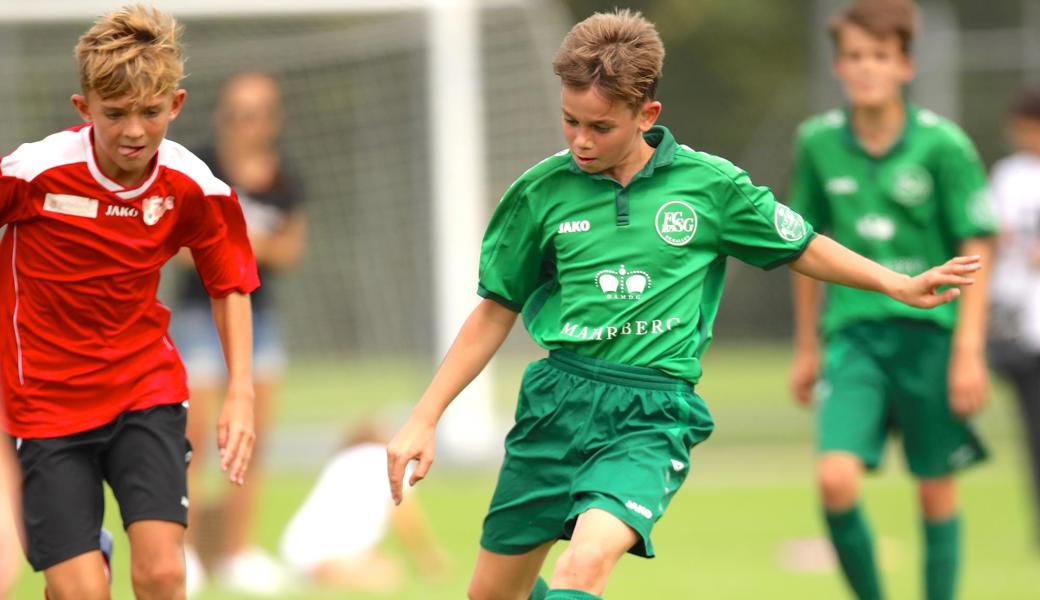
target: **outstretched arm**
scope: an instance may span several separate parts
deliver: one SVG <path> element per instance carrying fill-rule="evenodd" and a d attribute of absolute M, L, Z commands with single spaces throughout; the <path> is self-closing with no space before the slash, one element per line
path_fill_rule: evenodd
<path fill-rule="evenodd" d="M 961 294 L 960 286 L 969 286 L 975 281 L 970 275 L 981 268 L 980 256 L 957 257 L 914 277 L 894 272 L 848 249 L 825 236 L 817 235 L 809 244 L 804 253 L 789 265 L 794 271 L 815 279 L 850 287 L 883 293 L 908 305 L 923 308 L 931 308 L 951 301 Z M 937 289 L 945 286 L 955 286 L 942 291 Z"/>
<path fill-rule="evenodd" d="M 478 375 L 507 337 L 517 318 L 517 313 L 492 300 L 484 299 L 470 314 L 427 388 L 414 408 L 408 421 L 388 444 L 388 476 L 395 505 L 401 502 L 405 468 L 411 460 L 418 459 L 419 464 L 410 478 L 409 485 L 413 485 L 427 474 L 434 458 L 434 433 L 437 422 L 451 401 Z"/>
<path fill-rule="evenodd" d="M 255 440 L 254 421 L 254 391 L 252 377 L 252 319 L 250 298 L 248 294 L 233 292 L 222 298 L 211 299 L 214 322 L 219 335 L 229 375 L 227 393 L 217 423 L 217 442 L 220 453 L 222 470 L 228 472 L 230 481 L 239 485 L 243 484 Z"/>

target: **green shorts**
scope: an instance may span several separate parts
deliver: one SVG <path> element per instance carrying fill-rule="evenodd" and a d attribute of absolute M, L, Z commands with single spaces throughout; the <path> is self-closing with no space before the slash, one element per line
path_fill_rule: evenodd
<path fill-rule="evenodd" d="M 520 390 L 515 424 L 506 439 L 505 457 L 483 530 L 481 547 L 499 554 L 522 554 L 550 540 L 569 539 L 579 515 L 592 508 L 606 510 L 630 526 L 641 538 L 629 551 L 640 556 L 653 557 L 650 531 L 688 474 L 691 449 L 710 435 L 714 425 L 704 401 L 694 393 L 691 385 L 652 369 L 604 362 L 557 350 L 547 358 L 528 365 Z"/>
<path fill-rule="evenodd" d="M 890 320 L 857 323 L 832 334 L 827 341 L 822 377 L 818 389 L 818 448 L 819 452 L 840 451 L 856 454 L 870 470 L 880 465 L 884 445 L 889 431 L 898 431 L 902 437 L 904 453 L 910 470 L 919 479 L 945 476 L 984 459 L 987 453 L 970 424 L 954 415 L 949 405 L 947 377 L 951 338 L 949 331 L 924 321 Z"/>

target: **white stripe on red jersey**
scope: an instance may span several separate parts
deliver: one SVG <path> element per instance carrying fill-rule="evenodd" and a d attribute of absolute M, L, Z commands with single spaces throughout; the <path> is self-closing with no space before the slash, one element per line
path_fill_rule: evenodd
<path fill-rule="evenodd" d="M 0 223 L 10 225 L 0 244 L 0 379 L 8 433 L 23 438 L 65 436 L 107 424 L 123 412 L 183 401 L 188 397 L 184 370 L 176 351 L 166 340 L 169 312 L 156 298 L 161 266 L 184 246 L 190 247 L 207 290 L 215 297 L 252 291 L 260 284 L 235 193 L 213 175 L 205 164 L 182 146 L 164 139 L 150 175 L 141 185 L 129 190 L 105 176 L 96 165 L 89 124 L 22 146 L 0 161 Z"/>

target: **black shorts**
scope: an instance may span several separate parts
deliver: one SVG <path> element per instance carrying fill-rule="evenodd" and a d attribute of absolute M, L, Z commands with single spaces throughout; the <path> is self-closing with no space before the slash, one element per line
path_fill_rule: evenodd
<path fill-rule="evenodd" d="M 109 482 L 119 506 L 124 528 L 139 520 L 173 521 L 186 526 L 188 505 L 186 475 L 191 449 L 185 435 L 187 408 L 180 404 L 170 404 L 121 414 L 115 421 L 94 429 L 64 437 L 14 440 L 22 472 L 24 521 L 27 540 L 27 557 L 34 570 L 40 571 L 84 553 L 97 550 L 104 511 L 103 481 Z"/>

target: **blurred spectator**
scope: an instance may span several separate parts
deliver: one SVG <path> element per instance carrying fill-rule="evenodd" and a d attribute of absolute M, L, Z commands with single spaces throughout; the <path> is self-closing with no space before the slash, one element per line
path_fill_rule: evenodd
<path fill-rule="evenodd" d="M 992 282 L 992 311 L 989 354 L 992 366 L 1012 384 L 1018 401 L 1027 442 L 1037 513 L 1037 542 L 1040 543 L 1040 89 L 1025 91 L 1014 106 L 1009 125 L 1009 133 L 1015 153 L 997 163 L 993 169 L 991 187 L 1001 227 Z"/>
<path fill-rule="evenodd" d="M 410 489 L 401 505 L 394 507 L 386 480 L 386 437 L 367 426 L 361 428 L 328 463 L 305 501 L 289 522 L 281 541 L 282 556 L 288 564 L 312 582 L 345 590 L 390 593 L 399 591 L 405 580 L 406 570 L 399 560 L 379 549 L 388 528 L 392 529 L 409 558 L 424 578 L 437 579 L 445 574 L 447 567 L 446 555 L 435 539 L 417 499 Z"/>
<path fill-rule="evenodd" d="M 266 439 L 267 425 L 286 361 L 286 356 L 271 284 L 277 282 L 277 274 L 296 265 L 303 252 L 307 224 L 300 208 L 304 191 L 297 173 L 281 154 L 277 143 L 283 124 L 283 109 L 279 85 L 271 75 L 257 72 L 243 72 L 224 82 L 214 115 L 214 146 L 197 152 L 218 177 L 232 185 L 240 200 L 263 286 L 252 294 L 254 333 L 253 355 L 256 398 L 256 430 L 259 443 Z M 188 370 L 191 399 L 187 434 L 195 449 L 194 463 L 203 464 L 199 450 L 209 447 L 204 440 L 215 416 L 214 411 L 226 375 L 205 291 L 194 270 L 184 269 L 178 286 L 176 310 L 171 330 Z M 227 493 L 218 544 L 221 556 L 217 562 L 218 575 L 225 586 L 245 591 L 274 591 L 280 584 L 280 571 L 272 557 L 250 544 L 258 488 L 261 481 L 258 449 L 246 484 Z M 198 541 L 198 528 L 188 528 L 188 590 L 194 593 L 206 578 L 194 548 Z M 192 503 L 189 523 L 198 522 L 200 503 Z M 191 486 L 197 489 L 199 469 L 190 469 Z"/>
<path fill-rule="evenodd" d="M 20 479 L 17 463 L 14 456 L 12 443 L 4 433 L 0 432 L 0 600 L 7 599 L 16 579 L 23 560 L 19 537 L 20 525 Z"/>

